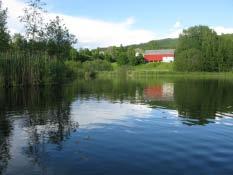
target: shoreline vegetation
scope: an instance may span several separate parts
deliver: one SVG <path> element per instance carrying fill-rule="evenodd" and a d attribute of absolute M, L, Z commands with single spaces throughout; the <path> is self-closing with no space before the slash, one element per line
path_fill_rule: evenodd
<path fill-rule="evenodd" d="M 114 65 L 115 69 L 111 71 L 106 71 L 98 72 L 97 75 L 98 78 L 104 78 L 102 79 L 109 78 L 120 78 L 122 77 L 130 79 L 143 78 L 185 78 L 183 79 L 188 78 L 193 79 L 197 78 L 204 79 L 233 79 L 233 71 L 225 72 L 184 72 L 176 71 L 174 68 L 174 63 L 149 63 L 142 65 L 125 67 L 121 67 Z"/>
<path fill-rule="evenodd" d="M 233 72 L 174 72 L 162 71 L 158 71 L 154 70 L 154 71 L 151 70 L 147 71 L 149 70 L 142 71 L 144 70 L 138 71 L 133 70 L 129 70 L 122 74 L 122 73 L 115 71 L 108 71 L 98 72 L 97 77 L 100 78 L 113 78 L 122 77 L 122 75 L 126 76 L 125 77 L 130 79 L 131 78 L 163 78 L 161 77 L 168 78 L 188 78 L 192 79 L 197 78 L 201 79 L 205 78 L 210 79 L 232 79 L 233 81 Z"/>
<path fill-rule="evenodd" d="M 151 42 L 135 45 L 103 48 L 91 49 L 76 49 L 77 45 L 77 40 L 74 35 L 69 32 L 62 19 L 58 16 L 48 22 L 44 18 L 46 12 L 45 5 L 41 0 L 32 0 L 28 2 L 23 14 L 19 18 L 25 29 L 24 34 L 16 33 L 11 36 L 7 26 L 7 9 L 3 9 L 1 0 L 0 1 L 0 86 L 6 87 L 19 86 L 38 86 L 60 84 L 72 81 L 78 79 L 109 78 L 124 77 L 128 78 L 149 77 L 166 77 L 201 78 L 233 78 L 233 34 L 223 35 L 219 35 L 207 26 L 197 26 L 191 27 L 183 31 L 177 39 L 169 39 L 150 41 Z M 144 50 L 154 50 L 157 49 L 176 49 L 175 54 L 175 63 L 145 63 L 143 56 Z"/>

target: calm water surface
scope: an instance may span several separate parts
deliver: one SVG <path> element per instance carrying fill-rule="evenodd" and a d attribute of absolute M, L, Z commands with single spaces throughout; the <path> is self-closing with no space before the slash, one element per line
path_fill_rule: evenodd
<path fill-rule="evenodd" d="M 206 175 L 233 175 L 233 82 L 224 80 L 171 80 L 140 80 L 136 81 L 128 80 L 105 80 L 79 81 L 63 87 L 49 87 L 25 89 L 0 89 L 0 175 L 56 175 L 65 174 L 70 175 L 83 174 L 87 175 L 94 174 L 118 175 L 122 174 L 145 175 L 165 174 Z"/>

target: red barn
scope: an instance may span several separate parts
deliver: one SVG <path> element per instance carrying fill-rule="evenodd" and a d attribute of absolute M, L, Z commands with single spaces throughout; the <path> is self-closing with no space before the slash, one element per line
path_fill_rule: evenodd
<path fill-rule="evenodd" d="M 175 50 L 173 49 L 167 49 L 165 50 L 146 50 L 144 56 L 145 61 L 148 62 L 173 62 L 175 57 Z"/>

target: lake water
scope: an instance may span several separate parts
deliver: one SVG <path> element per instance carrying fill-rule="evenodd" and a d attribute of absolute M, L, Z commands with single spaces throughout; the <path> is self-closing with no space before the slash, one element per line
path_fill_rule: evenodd
<path fill-rule="evenodd" d="M 148 80 L 104 80 L 78 81 L 73 84 L 60 87 L 50 87 L 23 89 L 0 89 L 0 175 L 77 175 L 102 174 L 111 175 L 131 174 L 136 175 L 174 174 L 197 175 L 233 175 L 233 81 L 221 80 L 152 79 Z"/>

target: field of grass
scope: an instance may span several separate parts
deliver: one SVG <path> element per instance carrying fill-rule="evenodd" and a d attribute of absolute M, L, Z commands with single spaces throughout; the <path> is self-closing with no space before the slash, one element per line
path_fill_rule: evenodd
<path fill-rule="evenodd" d="M 143 64 L 133 67 L 133 70 L 140 71 L 140 70 L 147 71 L 156 71 L 169 72 L 173 72 L 173 65 L 175 64 L 171 63 L 168 63 L 156 62 L 154 63 L 149 63 Z"/>
<path fill-rule="evenodd" d="M 102 72 L 98 74 L 98 77 L 102 78 L 121 77 L 121 76 L 129 78 L 148 78 L 161 77 L 166 78 L 164 77 L 171 78 L 186 78 L 191 79 L 189 78 L 196 79 L 200 79 L 198 78 L 205 79 L 233 79 L 233 72 L 178 72 L 174 70 L 174 63 L 151 63 L 143 64 L 136 66 L 119 66 L 115 63 L 112 64 L 113 68 L 113 71 L 108 71 Z"/>
<path fill-rule="evenodd" d="M 111 63 L 112 67 L 114 71 L 118 69 L 119 67 L 119 65 L 115 62 L 116 63 Z"/>
<path fill-rule="evenodd" d="M 120 66 L 116 63 L 115 63 L 110 64 L 112 65 L 114 71 L 121 70 L 122 68 L 122 67 L 126 68 L 130 70 L 141 71 L 153 71 L 172 72 L 173 70 L 173 65 L 175 64 L 171 63 L 161 63 L 155 62 L 153 63 L 149 63 L 141 64 L 136 66 Z"/>

